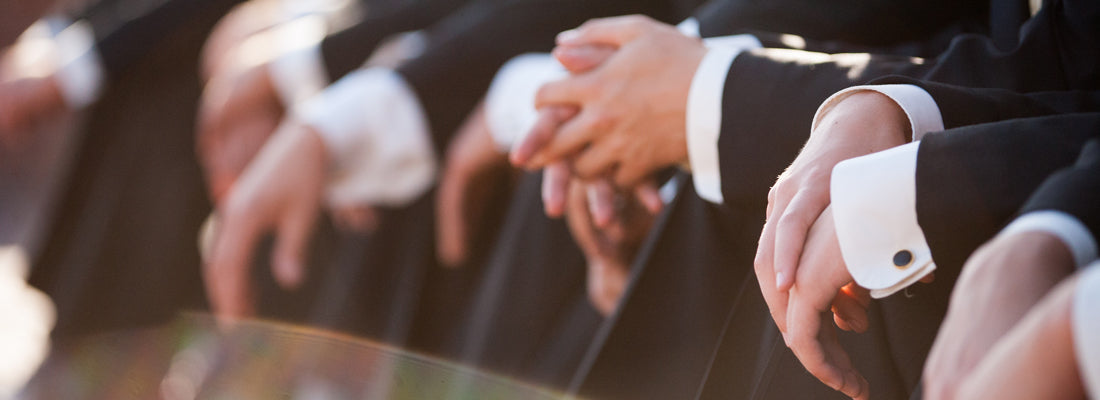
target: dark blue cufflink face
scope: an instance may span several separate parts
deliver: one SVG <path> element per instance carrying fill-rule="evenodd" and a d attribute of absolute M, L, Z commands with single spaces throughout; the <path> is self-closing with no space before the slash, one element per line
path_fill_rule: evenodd
<path fill-rule="evenodd" d="M 911 252 L 907 250 L 901 250 L 896 253 L 893 257 L 893 262 L 896 267 L 900 268 L 904 268 L 908 267 L 913 260 L 913 256 Z"/>

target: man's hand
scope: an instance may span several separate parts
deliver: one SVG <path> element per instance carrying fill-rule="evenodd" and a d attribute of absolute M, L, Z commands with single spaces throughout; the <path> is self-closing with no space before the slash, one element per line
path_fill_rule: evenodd
<path fill-rule="evenodd" d="M 513 171 L 507 159 L 507 154 L 499 151 L 487 125 L 483 107 L 479 106 L 471 115 L 449 147 L 436 199 L 437 213 L 437 227 L 436 232 L 437 254 L 443 265 L 451 267 L 462 265 L 469 258 L 473 243 L 487 239 L 478 236 L 487 214 L 492 211 L 493 196 L 506 191 L 512 185 Z"/>
<path fill-rule="evenodd" d="M 278 126 L 285 113 L 284 108 L 276 93 L 266 63 L 251 67 L 237 70 L 228 69 L 211 79 L 202 95 L 199 113 L 197 140 L 197 152 L 206 177 L 209 193 L 216 203 L 221 202 L 239 176 Z"/>
<path fill-rule="evenodd" d="M 68 109 L 61 92 L 56 77 L 52 72 L 57 67 L 43 57 L 35 57 L 32 50 L 26 44 L 18 43 L 11 48 L 4 50 L 0 58 L 0 146 L 7 147 L 18 146 L 25 140 L 25 136 L 41 122 L 55 117 Z"/>
<path fill-rule="evenodd" d="M 629 278 L 630 265 L 640 245 L 653 223 L 655 214 L 639 203 L 634 196 L 616 192 L 609 182 L 601 180 L 587 183 L 574 179 L 568 192 L 569 197 L 566 212 L 567 222 L 574 238 L 585 255 L 588 269 L 587 287 L 590 301 L 599 312 L 606 316 L 611 314 L 618 304 Z M 599 218 L 605 219 L 602 223 L 597 222 Z"/>
<path fill-rule="evenodd" d="M 661 168 L 682 163 L 688 158 L 685 134 L 685 110 L 691 79 L 706 50 L 699 39 L 685 36 L 672 27 L 641 16 L 629 16 L 589 21 L 574 31 L 569 31 L 559 36 L 559 56 L 570 48 L 597 45 L 617 47 L 618 51 L 605 62 L 591 71 L 544 85 L 539 91 L 536 102 L 539 109 L 553 105 L 568 105 L 579 107 L 580 113 L 564 124 L 547 146 L 532 154 L 514 155 L 512 160 L 529 168 L 537 168 L 572 156 L 573 171 L 584 179 L 609 176 L 618 187 L 631 187 Z"/>
<path fill-rule="evenodd" d="M 1083 383 L 1077 355 L 1082 353 L 1075 351 L 1073 328 L 1073 306 L 1078 276 L 1065 280 L 1032 309 L 989 350 L 987 354 L 960 385 L 957 398 L 966 399 L 987 398 L 1020 400 L 1031 399 L 1083 399 L 1087 394 Z"/>
<path fill-rule="evenodd" d="M 792 164 L 779 178 L 769 193 L 765 224 L 760 239 L 754 263 L 756 274 L 764 296 L 781 331 L 786 332 L 786 318 L 775 314 L 777 310 L 784 310 L 787 293 L 794 281 L 807 235 L 811 227 L 830 202 L 830 180 L 833 167 L 841 161 L 894 147 L 905 143 L 908 137 L 909 123 L 903 111 L 893 100 L 875 92 L 868 91 L 854 94 L 839 103 L 819 121 L 803 150 Z"/>
<path fill-rule="evenodd" d="M 798 268 L 796 279 L 790 290 L 787 304 L 779 304 L 786 312 L 778 314 L 773 307 L 772 314 L 785 320 L 786 330 L 783 335 L 787 344 L 807 370 L 825 384 L 855 399 L 869 399 L 869 385 L 859 372 L 855 370 L 847 353 L 838 341 L 833 321 L 843 329 L 864 332 L 868 326 L 867 308 L 870 300 L 868 292 L 854 284 L 841 255 L 830 210 L 826 208 L 811 227 L 801 263 Z"/>
<path fill-rule="evenodd" d="M 1023 232 L 1017 234 L 996 237 L 977 251 L 967 262 L 952 294 L 949 309 L 924 368 L 924 392 L 931 397 L 939 399 L 968 398 L 959 395 L 959 390 L 969 379 L 969 375 L 1000 338 L 1012 328 L 1053 286 L 1074 271 L 1074 260 L 1068 248 L 1055 236 L 1042 232 Z"/>
<path fill-rule="evenodd" d="M 254 314 L 254 302 L 249 272 L 254 248 L 259 238 L 273 230 L 277 233 L 272 259 L 274 277 L 283 287 L 296 288 L 304 277 L 303 256 L 317 216 L 328 163 L 326 149 L 318 134 L 308 128 L 286 123 L 271 139 L 244 173 L 218 212 L 220 225 L 215 234 L 213 253 L 204 267 L 204 279 L 213 311 L 221 317 L 240 318 Z"/>

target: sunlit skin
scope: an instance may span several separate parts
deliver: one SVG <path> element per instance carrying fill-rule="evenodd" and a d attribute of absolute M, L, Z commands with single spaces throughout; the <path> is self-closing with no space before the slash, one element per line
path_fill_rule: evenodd
<path fill-rule="evenodd" d="M 960 391 L 980 362 L 990 354 L 994 346 L 1008 331 L 1021 322 L 1027 312 L 1059 282 L 1074 272 L 1075 266 L 1072 255 L 1059 238 L 1044 232 L 1024 232 L 1013 235 L 998 236 L 982 247 L 969 258 L 953 291 L 948 311 L 926 363 L 923 376 L 924 392 L 935 399 L 970 398 L 960 395 Z"/>
<path fill-rule="evenodd" d="M 900 107 L 887 97 L 874 92 L 860 92 L 852 95 L 838 104 L 819 121 L 799 156 L 778 179 L 768 195 L 766 218 L 754 262 L 756 275 L 768 307 L 786 342 L 809 372 L 829 386 L 855 398 L 867 398 L 868 388 L 866 381 L 851 365 L 845 351 L 837 344 L 834 336 L 817 336 L 831 331 L 831 325 L 823 312 L 833 309 L 844 311 L 835 317 L 840 327 L 860 331 L 866 329 L 866 294 L 854 297 L 842 296 L 830 307 L 830 302 L 841 288 L 852 283 L 838 247 L 831 214 L 827 214 L 832 168 L 841 161 L 904 144 L 910 135 L 908 121 Z M 815 243 L 830 243 L 827 247 L 816 247 L 822 251 L 810 255 Z M 824 275 L 804 268 L 832 270 Z M 809 301 L 796 301 L 798 296 Z M 818 278 L 804 278 L 813 275 Z"/>
<path fill-rule="evenodd" d="M 522 144 L 512 153 L 512 161 L 528 168 L 537 168 L 568 159 L 574 174 L 583 179 L 608 177 L 619 187 L 632 188 L 661 168 L 683 164 L 687 159 L 685 118 L 687 95 L 694 72 L 706 51 L 699 39 L 683 35 L 673 27 L 641 16 L 629 16 L 593 20 L 572 31 L 559 34 L 556 54 L 568 68 L 570 53 L 586 46 L 608 46 L 617 50 L 594 68 L 545 85 L 539 90 L 536 101 L 538 107 L 575 106 L 579 112 L 548 134 L 533 133 L 527 139 L 535 144 Z"/>

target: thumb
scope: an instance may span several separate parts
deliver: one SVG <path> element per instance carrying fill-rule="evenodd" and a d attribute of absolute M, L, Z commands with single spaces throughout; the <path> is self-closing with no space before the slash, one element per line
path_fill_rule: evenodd
<path fill-rule="evenodd" d="M 273 273 L 277 282 L 285 289 L 294 289 L 300 286 L 304 278 L 304 257 L 315 219 L 315 212 L 310 210 L 292 210 L 279 224 L 277 237 L 272 257 L 273 263 Z"/>
<path fill-rule="evenodd" d="M 572 30 L 564 31 L 557 36 L 556 41 L 558 45 L 580 46 L 585 45 L 601 44 L 615 46 L 620 46 L 634 39 L 642 34 L 646 26 L 656 24 L 653 20 L 647 17 L 639 15 L 624 16 L 598 19 L 591 20 Z"/>

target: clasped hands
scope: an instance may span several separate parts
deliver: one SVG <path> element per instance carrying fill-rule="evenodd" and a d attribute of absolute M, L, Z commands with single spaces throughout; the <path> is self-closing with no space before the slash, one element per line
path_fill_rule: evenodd
<path fill-rule="evenodd" d="M 554 54 L 573 75 L 542 87 L 535 99 L 541 116 L 530 134 L 511 154 L 512 163 L 530 168 L 546 167 L 544 198 L 548 214 L 558 213 L 569 174 L 585 179 L 608 179 L 621 188 L 643 187 L 647 177 L 663 167 L 687 164 L 685 117 L 686 101 L 693 76 L 706 51 L 700 40 L 683 35 L 673 28 L 642 17 L 632 16 L 594 20 L 560 35 Z M 840 161 L 903 144 L 908 134 L 908 120 L 894 101 L 871 91 L 850 96 L 824 117 L 798 158 L 779 179 L 768 196 L 767 222 L 762 233 L 754 266 L 767 304 L 787 343 L 809 372 L 831 387 L 857 399 L 869 398 L 869 387 L 838 342 L 832 320 L 842 329 L 864 332 L 868 327 L 869 292 L 854 284 L 841 255 L 829 206 L 829 179 L 833 166 Z M 577 60 L 589 60 L 603 48 L 615 49 L 587 69 L 574 66 Z"/>

